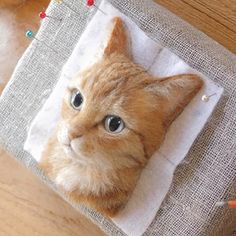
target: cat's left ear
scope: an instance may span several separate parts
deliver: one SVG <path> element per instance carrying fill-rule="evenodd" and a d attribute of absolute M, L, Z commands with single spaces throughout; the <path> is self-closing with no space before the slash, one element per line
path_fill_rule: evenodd
<path fill-rule="evenodd" d="M 158 109 L 162 111 L 163 119 L 163 123 L 168 127 L 171 122 L 182 112 L 185 107 L 192 99 L 202 87 L 203 83 L 202 79 L 198 76 L 193 74 L 183 74 L 160 79 L 158 79 L 153 83 L 147 86 L 148 91 L 155 94 L 157 97 Z"/>
<path fill-rule="evenodd" d="M 104 56 L 109 56 L 114 53 L 117 52 L 117 53 L 126 54 L 124 55 L 128 56 L 128 41 L 124 26 L 122 21 L 121 18 L 118 17 L 114 17 L 111 24 L 111 28 L 107 44 L 104 51 Z"/>

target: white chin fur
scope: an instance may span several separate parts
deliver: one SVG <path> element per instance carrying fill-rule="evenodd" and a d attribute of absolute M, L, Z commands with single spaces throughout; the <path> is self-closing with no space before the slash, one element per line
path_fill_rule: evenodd
<path fill-rule="evenodd" d="M 75 153 L 80 154 L 80 148 L 81 142 L 81 138 L 77 138 L 77 139 L 72 140 L 70 144 L 72 149 L 73 149 Z"/>
<path fill-rule="evenodd" d="M 92 170 L 88 170 L 83 168 L 78 165 L 74 164 L 75 165 L 68 166 L 62 169 L 61 169 L 56 178 L 55 181 L 58 186 L 62 186 L 65 190 L 70 192 L 75 190 L 77 189 L 82 193 L 84 194 L 93 193 L 97 195 L 102 192 L 105 192 L 113 187 L 113 182 L 112 184 L 111 178 L 109 178 L 110 175 L 103 171 L 101 176 L 99 180 L 96 178 L 94 178 L 92 174 L 87 173 L 91 171 L 93 173 L 95 172 Z"/>
<path fill-rule="evenodd" d="M 64 145 L 63 146 L 63 151 L 65 152 L 66 156 L 70 157 L 71 158 L 77 158 L 77 155 L 76 154 L 70 146 Z"/>

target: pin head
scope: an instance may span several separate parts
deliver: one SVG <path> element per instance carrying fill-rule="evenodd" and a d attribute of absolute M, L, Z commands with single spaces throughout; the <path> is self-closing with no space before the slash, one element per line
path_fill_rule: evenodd
<path fill-rule="evenodd" d="M 32 37 L 33 39 L 34 34 L 32 30 L 28 30 L 25 34 L 26 37 L 31 39 Z"/>
<path fill-rule="evenodd" d="M 62 3 L 62 0 L 55 0 L 55 2 L 59 4 Z"/>
<path fill-rule="evenodd" d="M 201 99 L 203 100 L 201 101 L 208 102 L 209 100 L 209 96 L 205 95 L 203 95 Z"/>
<path fill-rule="evenodd" d="M 94 0 L 87 0 L 87 5 L 89 6 L 93 6 L 94 4 Z"/>
<path fill-rule="evenodd" d="M 39 17 L 42 19 L 46 18 L 47 15 L 46 15 L 45 11 L 43 11 L 39 13 Z"/>

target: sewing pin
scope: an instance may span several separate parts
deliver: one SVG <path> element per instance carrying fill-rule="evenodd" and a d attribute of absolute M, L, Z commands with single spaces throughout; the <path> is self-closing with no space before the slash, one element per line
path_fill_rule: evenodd
<path fill-rule="evenodd" d="M 40 42 L 41 43 L 42 43 L 46 46 L 52 50 L 57 53 L 57 51 L 56 51 L 44 42 L 38 39 L 34 36 L 34 32 L 32 30 L 28 30 L 27 32 L 26 30 L 25 36 L 29 39 L 34 39 Z"/>
<path fill-rule="evenodd" d="M 40 19 L 42 19 L 42 20 L 46 18 L 46 17 L 49 18 L 54 19 L 52 20 L 62 21 L 62 19 L 57 18 L 47 15 L 45 11 L 41 11 L 39 14 Z"/>
<path fill-rule="evenodd" d="M 94 0 L 87 0 L 87 6 L 90 7 L 94 6 L 97 10 L 101 11 L 104 15 L 108 15 L 96 5 L 95 4 Z"/>
<path fill-rule="evenodd" d="M 209 98 L 213 96 L 217 94 L 216 93 L 209 95 L 203 95 L 201 99 L 202 101 L 207 102 L 211 99 Z"/>
<path fill-rule="evenodd" d="M 229 208 L 236 208 L 236 200 L 234 201 L 221 201 L 216 203 L 216 206 L 219 207 L 227 206 Z"/>
<path fill-rule="evenodd" d="M 78 12 L 76 12 L 73 8 L 69 7 L 71 6 L 69 5 L 63 1 L 61 0 L 56 0 L 54 1 L 58 4 L 63 4 L 72 11 L 76 14 L 78 14 Z"/>

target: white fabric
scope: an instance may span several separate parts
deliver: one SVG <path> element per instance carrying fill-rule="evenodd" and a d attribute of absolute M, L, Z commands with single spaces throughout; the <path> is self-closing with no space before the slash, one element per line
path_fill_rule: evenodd
<path fill-rule="evenodd" d="M 169 129 L 164 142 L 159 150 L 154 154 L 143 172 L 135 190 L 125 209 L 112 219 L 116 225 L 122 229 L 126 234 L 134 236 L 142 235 L 152 221 L 164 198 L 170 186 L 175 168 L 184 158 L 198 135 L 207 121 L 223 92 L 223 89 L 201 74 L 191 68 L 184 62 L 174 54 L 167 49 L 156 43 L 147 37 L 131 20 L 105 1 L 99 6 L 107 15 L 105 15 L 100 11 L 97 12 L 87 27 L 75 48 L 71 56 L 63 69 L 61 77 L 56 87 L 47 101 L 32 123 L 30 127 L 27 140 L 24 148 L 39 162 L 42 152 L 57 122 L 60 118 L 60 107 L 64 89 L 72 76 L 94 62 L 94 58 L 99 57 L 99 51 L 106 35 L 106 29 L 111 19 L 115 16 L 120 16 L 124 20 L 130 39 L 130 44 L 134 59 L 134 61 L 149 69 L 152 74 L 159 77 L 174 75 L 181 73 L 195 73 L 200 75 L 204 80 L 204 87 L 185 109 L 182 113 L 173 123 Z M 201 98 L 203 94 L 210 95 L 215 93 L 208 102 L 203 102 Z"/>

